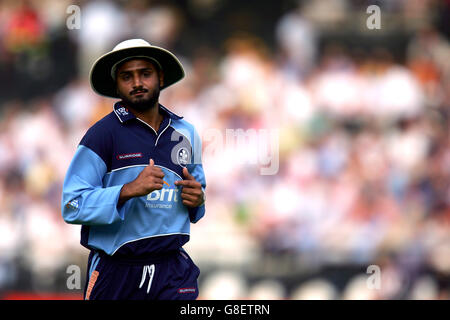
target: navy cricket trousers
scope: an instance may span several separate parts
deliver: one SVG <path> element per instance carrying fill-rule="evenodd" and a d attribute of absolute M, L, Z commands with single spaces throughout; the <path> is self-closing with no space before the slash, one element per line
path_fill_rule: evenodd
<path fill-rule="evenodd" d="M 200 271 L 186 252 L 182 248 L 156 256 L 144 258 L 117 258 L 101 252 L 91 251 L 88 260 L 88 271 L 84 294 L 85 300 L 195 300 L 198 296 L 198 278 Z"/>

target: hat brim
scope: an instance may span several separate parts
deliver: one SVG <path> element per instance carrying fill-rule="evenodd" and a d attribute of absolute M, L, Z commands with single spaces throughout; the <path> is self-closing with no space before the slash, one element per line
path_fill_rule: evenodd
<path fill-rule="evenodd" d="M 114 98 L 119 98 L 116 88 L 116 83 L 111 76 L 111 68 L 118 62 L 129 57 L 138 56 L 148 56 L 158 61 L 162 68 L 164 76 L 163 84 L 160 89 L 163 89 L 181 80 L 185 75 L 183 67 L 179 60 L 170 52 L 162 48 L 154 46 L 144 46 L 138 47 L 126 48 L 109 52 L 96 60 L 93 65 L 90 72 L 90 81 L 92 89 L 98 94 L 104 96 Z"/>

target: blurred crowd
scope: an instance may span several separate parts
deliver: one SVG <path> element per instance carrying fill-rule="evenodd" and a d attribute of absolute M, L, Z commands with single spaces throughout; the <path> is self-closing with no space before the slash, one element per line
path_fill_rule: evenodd
<path fill-rule="evenodd" d="M 111 111 L 113 100 L 93 94 L 87 77 L 92 62 L 124 38 L 141 38 L 174 51 L 185 66 L 187 78 L 161 93 L 161 103 L 194 124 L 203 138 L 203 162 L 208 184 L 205 218 L 191 227 L 191 240 L 186 247 L 201 268 L 200 299 L 222 299 L 450 299 L 450 41 L 445 17 L 449 17 L 449 1 L 390 1 L 378 4 L 386 17 L 372 45 L 349 45 L 350 41 L 322 41 L 340 30 L 339 38 L 372 37 L 365 24 L 367 6 L 374 1 L 335 0 L 299 2 L 281 1 L 271 23 L 271 34 L 254 32 L 244 12 L 224 20 L 219 38 L 204 26 L 227 8 L 223 1 L 77 1 L 81 11 L 81 29 L 69 30 L 66 23 L 72 1 L 2 1 L 0 9 L 0 295 L 9 291 L 65 291 L 66 268 L 73 263 L 85 269 L 87 250 L 79 245 L 80 227 L 64 224 L 60 214 L 61 189 L 65 173 L 77 146 L 88 127 Z M 242 141 L 241 147 L 225 139 L 228 129 L 276 131 L 277 145 L 270 144 L 267 139 Z M 262 175 L 260 169 L 268 164 L 250 160 L 270 146 L 271 161 L 278 161 L 276 174 Z M 387 38 L 390 25 L 405 31 L 405 46 L 400 48 Z M 368 266 L 377 265 L 381 271 L 380 289 L 368 287 Z M 211 139 L 211 132 L 218 133 L 223 139 Z M 233 24 L 247 32 L 232 29 Z"/>

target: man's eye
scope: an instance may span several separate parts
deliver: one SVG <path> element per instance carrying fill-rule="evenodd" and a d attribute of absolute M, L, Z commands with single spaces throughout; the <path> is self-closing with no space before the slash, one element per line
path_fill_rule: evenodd
<path fill-rule="evenodd" d="M 129 80 L 130 79 L 130 75 L 126 74 L 124 74 L 124 76 L 123 74 L 121 78 L 124 80 Z"/>
<path fill-rule="evenodd" d="M 144 71 L 143 76 L 148 77 L 152 74 L 149 72 L 145 72 Z"/>

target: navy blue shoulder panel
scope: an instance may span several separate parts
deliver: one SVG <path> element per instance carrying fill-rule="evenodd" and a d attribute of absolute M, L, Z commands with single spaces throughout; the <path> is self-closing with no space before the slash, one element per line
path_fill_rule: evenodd
<path fill-rule="evenodd" d="M 158 143 L 158 147 L 153 150 L 154 155 L 157 160 L 156 164 L 163 166 L 177 173 L 181 177 L 183 177 L 183 173 L 182 170 L 185 165 L 190 163 L 191 157 L 193 150 L 191 144 L 188 139 L 184 136 L 180 134 L 172 127 L 168 127 L 165 134 L 160 136 Z M 188 158 L 186 159 L 187 163 L 180 163 L 179 154 L 183 150 L 187 151 Z"/>
<path fill-rule="evenodd" d="M 188 139 L 182 135 L 178 134 L 172 126 L 164 127 L 159 130 L 166 130 L 157 137 L 155 134 L 149 134 L 149 128 L 138 120 L 134 119 L 129 121 L 113 132 L 113 146 L 109 149 L 114 154 L 109 154 L 109 158 L 104 158 L 108 172 L 114 170 L 135 165 L 147 165 L 151 157 L 156 164 L 167 168 L 176 173 L 181 177 L 183 177 L 182 169 L 183 167 L 178 160 L 178 153 L 185 150 L 188 155 L 192 155 L 192 147 Z"/>
<path fill-rule="evenodd" d="M 112 132 L 114 132 L 115 127 L 121 124 L 114 112 L 112 112 L 91 126 L 88 130 L 80 142 L 80 145 L 87 147 L 96 153 L 105 163 L 107 167 L 107 171 L 109 171 L 111 167 L 111 160 L 112 154 L 111 154 L 113 143 L 113 136 Z"/>

